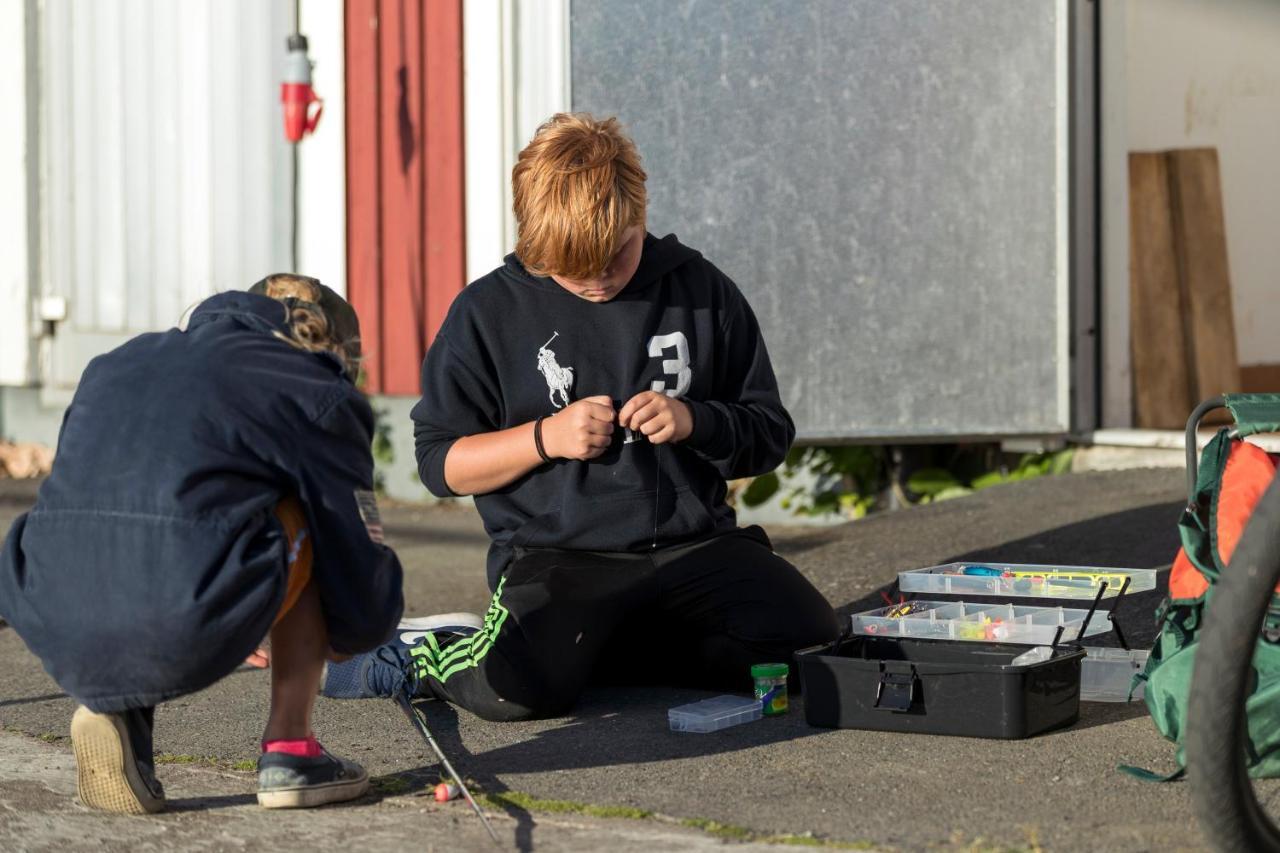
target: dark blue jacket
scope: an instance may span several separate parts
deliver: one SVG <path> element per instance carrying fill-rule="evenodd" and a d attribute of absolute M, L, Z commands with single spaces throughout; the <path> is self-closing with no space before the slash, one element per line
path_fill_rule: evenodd
<path fill-rule="evenodd" d="M 64 690 L 96 711 L 145 706 L 206 687 L 232 671 L 267 633 L 283 599 L 287 547 L 273 508 L 283 498 L 295 494 L 305 509 L 314 553 L 313 578 L 321 598 L 332 648 L 350 654 L 373 648 L 391 634 L 402 612 L 402 572 L 395 553 L 372 539 L 357 506 L 356 492 L 373 489 L 372 410 L 332 356 L 298 350 L 272 334 L 284 330 L 285 307 L 274 299 L 230 291 L 208 299 L 193 314 L 187 330 L 142 335 L 90 363 L 64 419 L 55 463 L 33 509 L 14 524 L 0 553 L 0 614 L 10 622 Z"/>

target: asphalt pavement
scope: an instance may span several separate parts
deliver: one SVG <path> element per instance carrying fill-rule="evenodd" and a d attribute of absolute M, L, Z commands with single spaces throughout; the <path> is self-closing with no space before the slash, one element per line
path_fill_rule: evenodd
<path fill-rule="evenodd" d="M 820 843 L 864 849 L 1201 850 L 1184 783 L 1144 784 L 1116 771 L 1118 763 L 1172 770 L 1174 750 L 1154 729 L 1142 704 L 1082 703 L 1080 721 L 1068 728 L 1025 740 L 1007 741 L 811 728 L 798 698 L 787 715 L 704 735 L 670 733 L 666 709 L 712 693 L 647 687 L 591 689 L 568 717 L 524 723 L 492 724 L 438 702 L 423 705 L 442 748 L 480 791 L 509 850 L 701 850 L 731 844 L 747 850 L 768 843 Z M 438 805 L 428 795 L 441 772 L 391 702 L 318 700 L 316 732 L 331 750 L 362 762 L 376 778 L 375 793 L 357 804 L 280 817 L 252 806 L 253 776 L 243 769 L 255 756 L 268 701 L 266 673 L 243 668 L 210 689 L 164 705 L 156 716 L 160 772 L 179 808 L 169 814 L 135 820 L 91 813 L 76 804 L 67 735 L 74 704 L 47 676 L 10 627 L 0 632 L 0 849 L 267 849 L 356 843 L 363 849 L 487 849 L 477 821 L 460 802 Z M 875 605 L 898 571 L 962 559 L 1162 569 L 1162 586 L 1176 548 L 1183 473 L 1175 469 L 1068 474 L 1000 486 L 963 498 L 827 528 L 771 527 L 776 550 L 795 563 L 844 614 Z M 469 506 L 384 507 L 385 533 L 405 564 L 408 613 L 485 608 L 483 559 L 487 540 L 478 517 Z M 1160 591 L 1128 596 L 1117 615 L 1134 647 L 1150 646 Z M 0 530 L 34 498 L 32 485 L 0 480 Z"/>

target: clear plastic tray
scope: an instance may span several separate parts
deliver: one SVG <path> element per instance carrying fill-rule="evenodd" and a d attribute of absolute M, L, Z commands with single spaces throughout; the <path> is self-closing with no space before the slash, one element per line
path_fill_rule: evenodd
<path fill-rule="evenodd" d="M 1131 580 L 1126 594 L 1155 589 L 1157 571 L 1149 569 L 1132 569 L 988 562 L 965 562 L 899 572 L 899 588 L 904 592 L 916 593 L 1050 598 L 1061 599 L 1095 599 L 1102 580 L 1108 581 L 1105 597 L 1117 596 L 1126 576 Z"/>
<path fill-rule="evenodd" d="M 723 695 L 669 709 L 668 714 L 670 729 L 676 732 L 705 733 L 760 719 L 762 715 L 762 706 L 759 699 L 732 695 Z"/>
<path fill-rule="evenodd" d="M 857 614 L 852 617 L 853 633 L 885 637 L 902 637 L 1042 645 L 1052 645 L 1056 636 L 1060 643 L 1080 639 L 1080 629 L 1088 612 L 1086 609 L 1016 606 L 1011 604 L 951 602 L 916 600 L 897 605 Z M 1085 635 L 1092 636 L 1107 633 L 1111 628 L 1107 612 L 1099 610 L 1092 617 Z M 1063 627 L 1061 636 L 1057 637 L 1058 627 Z"/>
<path fill-rule="evenodd" d="M 1144 694 L 1144 685 L 1140 682 L 1129 696 L 1133 676 L 1144 668 L 1150 655 L 1150 650 L 1129 650 L 1114 648 L 1086 647 L 1086 656 L 1082 663 L 1081 676 L 1081 700 L 1100 702 L 1123 702 L 1140 700 Z"/>

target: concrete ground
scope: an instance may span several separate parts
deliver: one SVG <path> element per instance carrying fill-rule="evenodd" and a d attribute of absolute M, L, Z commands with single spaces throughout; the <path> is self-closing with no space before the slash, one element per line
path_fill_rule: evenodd
<path fill-rule="evenodd" d="M 1069 728 L 1017 742 L 810 728 L 798 699 L 789 715 L 706 735 L 674 734 L 667 729 L 666 709 L 710 695 L 693 690 L 591 689 L 571 717 L 526 723 L 491 724 L 437 702 L 424 705 L 434 733 L 455 764 L 481 791 L 506 847 L 523 850 L 701 850 L 732 843 L 746 849 L 784 842 L 892 850 L 946 849 L 1155 850 L 1201 849 L 1184 784 L 1149 785 L 1116 772 L 1117 763 L 1171 770 L 1174 750 L 1155 731 L 1142 704 L 1082 704 L 1080 721 Z M 77 805 L 67 733 L 74 703 L 49 679 L 10 627 L 0 632 L 0 849 L 272 849 L 353 844 L 368 849 L 485 850 L 480 824 L 460 801 L 438 806 L 428 795 L 441 772 L 392 703 L 319 701 L 316 731 L 329 748 L 362 762 L 376 778 L 376 793 L 358 804 L 284 815 L 263 813 L 252 804 L 253 774 L 240 769 L 255 757 L 267 700 L 267 675 L 243 668 L 210 689 L 162 706 L 156 718 L 160 773 L 176 806 L 169 814 L 133 820 L 95 814 Z M 878 605 L 878 591 L 904 569 L 966 559 L 1167 569 L 1176 549 L 1183 474 L 1175 469 L 1063 475 L 997 487 L 966 497 L 833 528 L 771 528 L 777 550 L 798 565 L 843 613 Z M 483 528 L 470 508 L 385 507 L 386 533 L 405 564 L 407 613 L 485 608 Z M 1158 592 L 1129 597 L 1119 613 L 1133 646 L 1150 646 Z M 0 481 L 0 530 L 34 498 L 32 486 Z"/>

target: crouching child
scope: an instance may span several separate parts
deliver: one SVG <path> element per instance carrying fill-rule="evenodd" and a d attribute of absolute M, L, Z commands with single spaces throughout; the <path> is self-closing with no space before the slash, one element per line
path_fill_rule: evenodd
<path fill-rule="evenodd" d="M 267 278 L 247 292 L 223 292 L 198 305 L 185 329 L 142 335 L 89 363 L 65 417 L 53 468 L 32 510 L 15 522 L 0 553 L 0 611 L 63 689 L 80 704 L 70 724 L 81 800 L 106 811 L 140 814 L 163 809 L 165 793 L 154 775 L 152 733 L 156 704 L 205 688 L 229 674 L 270 636 L 271 701 L 258 767 L 259 803 L 266 807 L 303 807 L 356 798 L 368 788 L 368 775 L 359 765 L 331 755 L 317 743 L 310 721 L 325 662 L 369 650 L 389 638 L 402 612 L 402 573 L 397 556 L 383 544 L 372 493 L 372 409 L 354 385 L 360 354 L 358 322 L 349 304 L 314 279 L 283 275 Z"/>

